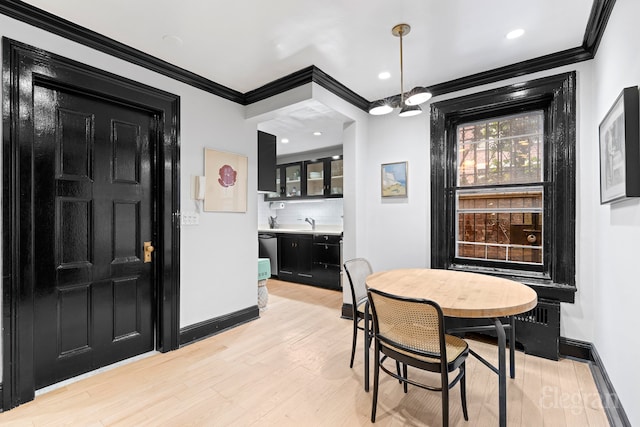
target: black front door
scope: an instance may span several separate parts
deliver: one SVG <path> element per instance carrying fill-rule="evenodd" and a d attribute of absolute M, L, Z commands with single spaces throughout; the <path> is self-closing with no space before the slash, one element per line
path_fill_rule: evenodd
<path fill-rule="evenodd" d="M 154 294 L 152 262 L 144 262 L 144 242 L 153 242 L 152 145 L 154 141 L 155 117 L 148 112 L 94 97 L 57 88 L 34 86 L 34 144 L 33 148 L 34 216 L 33 222 L 34 286 L 34 356 L 36 389 L 147 351 L 154 350 Z"/>

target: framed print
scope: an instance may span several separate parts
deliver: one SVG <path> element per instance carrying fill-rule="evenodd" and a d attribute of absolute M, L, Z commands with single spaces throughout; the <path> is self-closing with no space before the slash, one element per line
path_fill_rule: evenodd
<path fill-rule="evenodd" d="M 407 197 L 408 194 L 407 189 L 408 180 L 407 179 L 407 162 L 399 162 L 395 163 L 381 164 L 381 193 L 382 197 Z"/>
<path fill-rule="evenodd" d="M 205 176 L 206 178 L 204 204 L 204 211 L 215 212 L 246 212 L 247 208 L 247 183 L 248 161 L 247 157 L 241 155 L 209 149 L 205 149 Z"/>
<path fill-rule="evenodd" d="M 625 88 L 614 103 L 599 126 L 600 164 L 600 196 L 601 204 L 609 203 L 627 198 L 640 196 L 640 162 L 638 86 Z"/>

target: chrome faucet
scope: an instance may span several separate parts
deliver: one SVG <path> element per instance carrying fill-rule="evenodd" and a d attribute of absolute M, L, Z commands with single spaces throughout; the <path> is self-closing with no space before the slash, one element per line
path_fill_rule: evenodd
<path fill-rule="evenodd" d="M 307 222 L 311 225 L 313 231 L 316 227 L 316 223 L 315 219 L 308 217 L 304 219 Z"/>

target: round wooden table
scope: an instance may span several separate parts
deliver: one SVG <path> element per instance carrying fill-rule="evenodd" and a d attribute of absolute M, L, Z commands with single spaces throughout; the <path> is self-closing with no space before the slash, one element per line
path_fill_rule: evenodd
<path fill-rule="evenodd" d="M 471 353 L 499 375 L 499 426 L 506 426 L 506 362 L 505 358 L 506 338 L 504 326 L 498 317 L 510 317 L 511 339 L 511 378 L 515 376 L 514 365 L 515 361 L 514 352 L 515 330 L 512 316 L 531 310 L 537 305 L 537 293 L 526 285 L 510 280 L 482 274 L 436 269 L 397 269 L 372 274 L 366 278 L 367 287 L 399 296 L 432 300 L 439 304 L 445 316 L 465 318 L 487 318 L 493 321 L 498 339 L 498 369 L 471 350 Z M 467 328 L 472 331 L 477 328 Z M 368 366 L 368 359 L 364 362 Z"/>
<path fill-rule="evenodd" d="M 366 282 L 367 286 L 389 293 L 406 297 L 430 299 L 438 303 L 442 309 L 445 316 L 469 318 L 489 318 L 510 316 L 528 311 L 537 305 L 537 295 L 535 291 L 527 286 L 511 280 L 480 274 L 448 270 L 430 269 L 399 269 L 375 273 L 367 277 Z"/>

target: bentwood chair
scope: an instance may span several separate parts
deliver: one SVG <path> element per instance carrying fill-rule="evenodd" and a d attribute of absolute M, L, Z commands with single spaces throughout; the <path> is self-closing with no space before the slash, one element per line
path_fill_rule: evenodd
<path fill-rule="evenodd" d="M 365 281 L 367 276 L 373 273 L 370 263 L 365 258 L 355 258 L 345 262 L 344 267 L 349 281 L 352 299 L 352 311 L 353 325 L 352 346 L 350 362 L 350 367 L 353 367 L 357 338 L 358 330 L 363 330 L 364 334 L 364 348 L 365 358 L 364 362 L 365 378 L 365 391 L 369 390 L 369 366 L 368 359 L 372 327 L 370 323 L 371 318 Z M 359 325 L 361 321 L 364 325 Z"/>
<path fill-rule="evenodd" d="M 434 391 L 440 391 L 442 395 L 442 425 L 446 427 L 449 422 L 449 391 L 456 383 L 460 382 L 461 397 L 464 419 L 468 421 L 466 398 L 465 363 L 470 350 L 465 340 L 445 333 L 442 309 L 436 302 L 423 299 L 414 299 L 396 296 L 369 287 L 368 293 L 373 319 L 374 341 L 374 385 L 371 421 L 375 422 L 379 384 L 379 374 L 381 370 L 404 383 L 404 391 L 407 392 L 407 384 Z M 429 385 L 408 379 L 407 365 L 420 369 L 440 374 L 440 386 Z M 403 375 L 397 374 L 383 364 L 388 357 L 403 365 Z M 454 379 L 449 383 L 449 372 L 459 370 Z"/>

